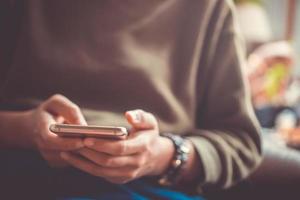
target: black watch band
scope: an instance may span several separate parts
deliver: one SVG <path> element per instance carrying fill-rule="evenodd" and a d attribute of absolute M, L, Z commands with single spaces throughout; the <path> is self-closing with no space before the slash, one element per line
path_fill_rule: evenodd
<path fill-rule="evenodd" d="M 173 158 L 173 159 L 169 168 L 165 174 L 161 176 L 158 183 L 164 186 L 169 186 L 174 185 L 176 184 L 181 171 L 185 164 L 188 159 L 188 157 L 190 150 L 188 146 L 187 147 L 186 139 L 185 139 L 180 136 L 169 133 L 163 133 L 165 134 L 161 134 L 161 136 L 168 138 L 173 142 L 175 148 L 175 152 Z"/>

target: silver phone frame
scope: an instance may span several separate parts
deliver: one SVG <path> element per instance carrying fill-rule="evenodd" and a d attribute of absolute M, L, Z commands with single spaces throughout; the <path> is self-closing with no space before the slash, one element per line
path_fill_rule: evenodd
<path fill-rule="evenodd" d="M 65 137 L 78 137 L 82 138 L 89 137 L 101 138 L 112 139 L 124 139 L 128 136 L 128 132 L 126 128 L 124 127 L 104 126 L 87 125 L 87 126 L 80 125 L 60 124 L 51 124 L 49 128 L 50 131 L 60 136 Z"/>

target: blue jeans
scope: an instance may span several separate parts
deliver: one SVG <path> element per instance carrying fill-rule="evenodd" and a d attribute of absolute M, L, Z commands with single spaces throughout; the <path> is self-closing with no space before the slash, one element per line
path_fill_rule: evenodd
<path fill-rule="evenodd" d="M 0 192 L 0 199 L 72 199 L 76 200 L 83 199 L 87 200 L 96 199 L 111 200 L 115 199 L 134 200 L 162 199 L 167 200 L 202 200 L 203 198 L 197 195 L 189 195 L 182 192 L 162 187 L 149 179 L 141 179 L 122 185 L 118 185 L 110 183 L 101 178 L 92 176 L 73 168 L 55 169 L 49 167 L 46 162 L 42 159 L 38 153 L 30 151 L 10 150 L 2 150 L 0 153 Z"/>

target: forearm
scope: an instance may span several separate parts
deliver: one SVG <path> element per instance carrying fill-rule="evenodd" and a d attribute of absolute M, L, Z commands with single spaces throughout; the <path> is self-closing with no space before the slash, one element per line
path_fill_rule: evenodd
<path fill-rule="evenodd" d="M 0 148 L 28 148 L 32 146 L 29 141 L 28 137 L 26 137 L 27 124 L 25 119 L 29 117 L 29 111 L 0 111 Z"/>
<path fill-rule="evenodd" d="M 188 139 L 192 141 L 199 156 L 201 165 L 201 171 L 203 173 L 198 181 L 198 186 L 206 187 L 207 186 L 212 186 L 216 188 L 227 188 L 247 177 L 255 168 L 259 164 L 261 160 L 260 140 L 257 134 L 254 130 L 246 132 L 243 130 L 236 131 L 214 130 L 197 130 L 194 135 L 188 137 Z"/>

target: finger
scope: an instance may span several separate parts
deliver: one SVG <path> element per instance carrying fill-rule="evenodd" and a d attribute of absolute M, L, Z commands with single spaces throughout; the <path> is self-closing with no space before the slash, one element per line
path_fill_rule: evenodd
<path fill-rule="evenodd" d="M 68 123 L 75 124 L 85 125 L 87 124 L 81 112 L 79 107 L 68 99 L 61 95 L 58 94 L 54 95 L 47 100 L 43 106 L 44 106 L 45 110 L 55 115 L 61 115 Z"/>
<path fill-rule="evenodd" d="M 48 149 L 51 149 L 61 151 L 66 151 L 77 150 L 84 147 L 84 145 L 82 139 L 76 138 L 64 138 L 52 133 L 50 133 L 45 137 L 44 142 L 48 144 L 46 145 Z"/>
<path fill-rule="evenodd" d="M 148 138 L 143 137 L 143 135 L 136 135 L 136 137 L 127 139 L 128 140 L 109 140 L 92 138 L 88 138 L 84 139 L 84 144 L 85 146 L 98 152 L 106 153 L 111 155 L 122 156 L 130 155 L 140 153 L 146 150 L 147 146 Z"/>
<path fill-rule="evenodd" d="M 51 115 L 48 113 L 46 111 L 44 117 L 45 123 L 40 124 L 40 130 L 46 131 L 41 134 L 41 138 L 39 142 L 40 147 L 44 149 L 63 151 L 65 151 L 76 150 L 81 148 L 84 147 L 83 140 L 79 138 L 67 138 L 61 137 L 50 131 L 49 128 L 50 124 L 53 123 L 53 119 Z"/>
<path fill-rule="evenodd" d="M 65 152 L 61 152 L 61 157 L 71 165 L 74 167 L 79 169 L 92 175 L 105 178 L 109 178 L 113 177 L 115 178 L 122 177 L 126 177 L 133 176 L 131 168 L 123 168 L 122 170 L 114 168 L 108 168 L 99 166 L 94 163 L 79 157 L 74 154 L 69 153 Z"/>
<path fill-rule="evenodd" d="M 105 167 L 117 168 L 128 167 L 140 167 L 142 164 L 143 166 L 144 161 L 140 155 L 124 156 L 110 156 L 109 154 L 97 152 L 93 150 L 85 148 L 78 150 L 77 152 L 84 157 L 89 160 L 100 166 Z"/>
<path fill-rule="evenodd" d="M 60 124 L 64 123 L 65 119 L 61 116 L 55 116 L 54 118 L 55 122 Z"/>
<path fill-rule="evenodd" d="M 142 110 L 134 110 L 130 111 L 125 112 L 125 116 L 129 123 L 136 129 L 151 129 L 159 127 L 156 119 L 153 114 L 146 112 Z"/>

